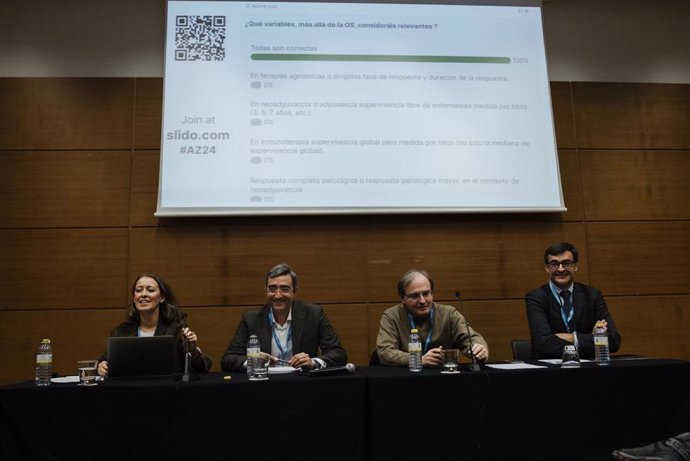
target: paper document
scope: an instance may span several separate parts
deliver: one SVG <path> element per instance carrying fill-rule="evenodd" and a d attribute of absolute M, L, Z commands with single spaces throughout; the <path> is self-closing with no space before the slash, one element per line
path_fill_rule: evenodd
<path fill-rule="evenodd" d="M 522 362 L 513 362 L 509 363 L 500 364 L 502 363 L 492 364 L 487 364 L 486 366 L 491 368 L 509 370 L 525 369 L 529 369 L 548 368 L 545 366 L 539 365 L 535 365 Z"/>
<path fill-rule="evenodd" d="M 560 365 L 563 361 L 560 359 L 541 359 L 538 361 L 542 362 L 556 365 Z M 583 363 L 588 362 L 592 362 L 592 360 L 588 359 L 580 359 L 580 362 Z"/>

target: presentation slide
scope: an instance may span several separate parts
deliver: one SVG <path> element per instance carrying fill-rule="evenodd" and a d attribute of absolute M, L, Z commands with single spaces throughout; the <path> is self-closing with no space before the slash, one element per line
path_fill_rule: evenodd
<path fill-rule="evenodd" d="M 168 1 L 161 161 L 157 216 L 372 213 L 419 213 L 564 211 L 552 114 L 540 6 L 507 6 L 436 4 L 192 1 Z"/>

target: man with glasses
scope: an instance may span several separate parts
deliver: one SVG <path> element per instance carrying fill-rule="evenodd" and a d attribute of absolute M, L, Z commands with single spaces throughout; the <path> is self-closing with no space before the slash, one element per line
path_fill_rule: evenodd
<path fill-rule="evenodd" d="M 347 355 L 334 329 L 321 306 L 293 299 L 297 290 L 298 275 L 286 264 L 279 264 L 266 273 L 264 289 L 268 300 L 262 308 L 246 312 L 243 316 L 235 334 L 221 360 L 221 367 L 224 372 L 246 370 L 246 348 L 250 335 L 256 334 L 261 344 L 261 355 L 264 360 L 270 360 L 272 365 L 285 365 L 309 370 L 328 367 L 346 365 Z"/>
<path fill-rule="evenodd" d="M 433 301 L 434 280 L 425 270 L 411 269 L 402 275 L 396 287 L 402 302 L 386 310 L 382 315 L 377 340 L 377 352 L 380 362 L 385 365 L 400 366 L 408 366 L 409 360 L 408 344 L 412 328 L 418 329 L 422 344 L 422 363 L 424 367 L 442 366 L 443 361 L 443 349 L 458 349 L 470 358 L 472 352 L 478 361 L 487 361 L 489 354 L 488 345 L 481 335 L 468 326 L 463 316 L 452 305 L 438 304 Z M 471 334 L 472 349 L 470 351 L 470 338 Z"/>
<path fill-rule="evenodd" d="M 571 243 L 557 243 L 546 249 L 544 255 L 545 270 L 549 277 L 548 283 L 528 293 L 525 298 L 528 321 L 532 343 L 534 358 L 561 358 L 564 345 L 575 345 L 581 357 L 594 358 L 594 346 L 593 331 L 596 326 L 603 326 L 607 331 L 610 352 L 617 352 L 620 346 L 621 339 L 603 296 L 598 289 L 573 281 L 578 268 L 578 251 Z"/>

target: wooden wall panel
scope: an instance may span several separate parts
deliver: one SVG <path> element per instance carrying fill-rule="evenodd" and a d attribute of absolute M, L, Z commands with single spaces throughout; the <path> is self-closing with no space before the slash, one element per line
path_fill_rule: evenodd
<path fill-rule="evenodd" d="M 575 141 L 575 133 L 574 126 L 571 87 L 569 82 L 551 82 L 550 87 L 555 132 L 557 145 L 559 149 L 574 148 L 576 144 Z"/>
<path fill-rule="evenodd" d="M 3 109 L 0 113 L 0 150 L 75 149 L 128 149 L 132 147 L 133 101 L 134 80 L 125 78 L 0 78 L 0 104 Z"/>
<path fill-rule="evenodd" d="M 375 350 L 377 337 L 380 324 L 380 320 L 383 313 L 386 309 L 394 305 L 400 301 L 393 301 L 389 303 L 377 303 L 369 304 L 367 310 L 368 326 L 367 328 L 368 348 L 369 356 Z"/>
<path fill-rule="evenodd" d="M 242 251 L 236 247 L 236 240 L 240 230 L 220 227 L 194 227 L 164 228 L 131 229 L 129 259 L 129 279 L 133 280 L 137 273 L 154 272 L 160 275 L 170 283 L 182 305 L 214 306 L 233 305 L 255 305 L 262 301 L 262 276 L 257 272 L 251 281 L 241 280 L 237 275 L 247 269 L 243 261 L 238 261 L 236 254 Z"/>
<path fill-rule="evenodd" d="M 128 289 L 127 274 L 127 229 L 49 229 L 45 230 L 0 230 L 0 262 L 0 310 L 30 309 L 62 309 L 126 306 Z M 74 327 L 76 333 L 84 324 Z"/>
<path fill-rule="evenodd" d="M 607 303 L 622 337 L 620 353 L 642 355 L 646 356 L 674 358 L 687 360 L 690 355 L 690 337 L 688 333 L 690 329 L 690 294 L 681 296 L 648 296 L 626 297 L 607 297 Z"/>
<path fill-rule="evenodd" d="M 157 199 L 159 180 L 159 159 L 160 155 L 159 151 L 134 151 L 132 161 L 132 177 L 130 217 L 130 223 L 134 226 L 155 226 L 161 221 L 154 216 L 157 206 Z"/>
<path fill-rule="evenodd" d="M 34 380 L 35 372 L 36 351 L 42 338 L 50 338 L 53 351 L 54 371 L 62 375 L 76 375 L 76 361 L 84 359 L 97 359 L 103 353 L 110 330 L 122 320 L 123 310 L 115 309 L 103 309 L 75 310 L 63 309 L 61 310 L 42 310 L 0 311 L 0 365 L 0 384 L 30 380 Z"/>
<path fill-rule="evenodd" d="M 593 285 L 601 289 L 605 295 L 665 294 L 690 294 L 690 278 L 685 268 L 690 267 L 690 221 L 662 221 L 658 222 L 587 223 L 587 232 L 590 278 Z"/>
<path fill-rule="evenodd" d="M 469 302 L 464 303 L 465 315 L 474 329 L 481 333 L 489 345 L 490 351 L 490 360 L 497 361 L 512 360 L 511 339 L 530 339 L 524 297 L 516 300 L 497 300 Z M 536 285 L 528 289 L 536 288 Z"/>
<path fill-rule="evenodd" d="M 485 299 L 522 298 L 527 291 L 543 283 L 544 279 L 543 258 L 544 249 L 551 243 L 564 240 L 573 242 L 585 254 L 586 242 L 583 225 L 576 223 L 533 223 L 526 221 L 504 221 L 451 225 L 425 219 L 422 226 L 414 220 L 406 225 L 382 226 L 371 230 L 369 240 L 369 299 L 376 302 L 397 300 L 396 285 L 399 278 L 408 268 L 417 267 L 427 270 L 436 280 L 436 300 L 451 300 L 456 289 L 463 291 L 465 299 Z M 587 279 L 586 269 L 579 274 L 583 281 Z"/>
<path fill-rule="evenodd" d="M 584 214 L 582 198 L 582 188 L 580 168 L 577 151 L 573 150 L 559 150 L 559 165 L 564 201 L 567 211 L 564 213 L 551 213 L 547 216 L 553 220 L 570 221 L 580 221 L 584 219 Z"/>
<path fill-rule="evenodd" d="M 132 229 L 130 249 L 130 279 L 138 272 L 157 271 L 174 286 L 183 303 L 198 305 L 255 305 L 264 301 L 263 285 L 266 272 L 277 263 L 288 262 L 299 276 L 299 294 L 310 301 L 323 304 L 341 302 L 356 302 L 366 299 L 366 275 L 365 236 L 363 230 L 350 226 L 323 223 L 319 226 L 292 224 L 282 224 L 278 218 L 276 225 L 230 225 L 144 229 Z"/>
<path fill-rule="evenodd" d="M 367 306 L 364 304 L 350 304 L 344 305 L 331 304 L 323 306 L 326 313 L 348 354 L 348 362 L 353 363 L 358 366 L 367 365 L 370 353 L 367 334 L 368 328 Z"/>
<path fill-rule="evenodd" d="M 690 85 L 670 84 L 605 83 L 572 82 L 578 148 L 584 149 L 690 149 Z"/>
<path fill-rule="evenodd" d="M 580 158 L 586 216 L 588 220 L 659 220 L 690 219 L 690 151 L 684 150 L 645 151 L 629 150 L 598 151 L 580 151 Z"/>
<path fill-rule="evenodd" d="M 162 111 L 163 89 L 163 78 L 136 78 L 135 100 L 134 149 L 160 149 L 161 141 Z"/>
<path fill-rule="evenodd" d="M 43 227 L 103 227 L 126 226 L 129 220 L 130 170 L 130 151 L 38 151 L 34 152 L 5 152 L 0 155 L 0 194 L 3 198 L 0 208 L 0 228 Z"/>

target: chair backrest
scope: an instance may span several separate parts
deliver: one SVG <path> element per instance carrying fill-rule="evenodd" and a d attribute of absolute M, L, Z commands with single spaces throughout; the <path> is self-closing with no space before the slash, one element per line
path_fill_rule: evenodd
<path fill-rule="evenodd" d="M 511 342 L 512 351 L 514 360 L 524 361 L 532 359 L 532 347 L 531 340 L 513 339 Z"/>
<path fill-rule="evenodd" d="M 372 366 L 380 365 L 380 360 L 376 349 L 374 349 L 370 357 L 369 365 Z"/>

